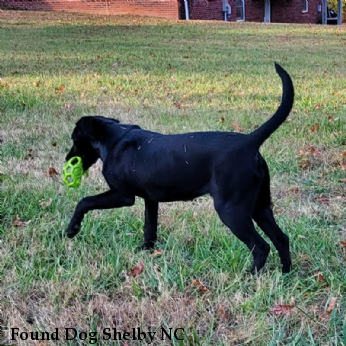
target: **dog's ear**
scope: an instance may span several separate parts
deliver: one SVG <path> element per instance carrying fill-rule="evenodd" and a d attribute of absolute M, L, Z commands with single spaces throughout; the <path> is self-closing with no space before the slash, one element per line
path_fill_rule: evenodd
<path fill-rule="evenodd" d="M 82 135 L 88 138 L 92 141 L 96 141 L 99 140 L 102 135 L 103 131 L 102 128 L 102 124 L 97 117 L 89 116 L 85 116 L 87 117 L 83 117 L 75 124 L 78 128 Z"/>

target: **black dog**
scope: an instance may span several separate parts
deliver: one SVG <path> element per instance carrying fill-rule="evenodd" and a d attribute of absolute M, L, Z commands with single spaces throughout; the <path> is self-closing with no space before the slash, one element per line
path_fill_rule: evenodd
<path fill-rule="evenodd" d="M 214 200 L 214 206 L 220 218 L 247 247 L 253 254 L 252 274 L 260 270 L 266 262 L 270 247 L 256 231 L 252 220 L 254 220 L 273 243 L 278 251 L 281 261 L 283 274 L 291 270 L 291 262 L 289 250 L 289 239 L 281 230 L 274 220 L 271 205 L 269 172 L 266 162 L 258 151 L 263 142 L 285 121 L 292 107 L 294 99 L 294 88 L 290 77 L 279 65 L 275 64 L 276 70 L 282 80 L 283 86 L 282 102 L 275 114 L 267 122 L 250 134 L 244 134 L 229 132 L 202 132 L 168 135 L 142 130 L 139 126 L 119 124 L 118 120 L 98 116 L 84 117 L 78 121 L 72 134 L 73 146 L 65 160 L 78 156 L 82 158 L 85 171 L 100 158 L 103 162 L 103 175 L 111 190 L 95 196 L 83 198 L 78 204 L 67 230 L 67 236 L 73 238 L 79 231 L 84 215 L 91 210 L 115 208 L 134 205 L 136 195 L 145 199 L 144 249 L 152 248 L 157 238 L 158 202 L 191 200 L 205 194 L 210 194 Z"/>

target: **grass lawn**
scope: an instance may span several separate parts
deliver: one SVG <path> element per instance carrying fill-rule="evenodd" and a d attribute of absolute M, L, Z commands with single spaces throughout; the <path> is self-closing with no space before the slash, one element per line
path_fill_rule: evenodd
<path fill-rule="evenodd" d="M 134 17 L 96 17 L 74 14 L 2 11 L 0 15 L 0 314 L 1 345 L 81 345 L 83 340 L 65 341 L 65 327 L 88 333 L 87 343 L 94 343 L 91 333 L 98 332 L 98 345 L 143 345 L 151 340 L 102 340 L 104 328 L 117 328 L 118 332 L 132 331 L 134 327 L 157 332 L 151 345 L 346 345 L 345 295 L 346 291 L 346 170 L 346 27 L 210 22 L 182 22 Z M 62 236 L 76 204 L 84 196 L 100 193 L 107 188 L 101 173 L 101 162 L 91 168 L 89 176 L 78 190 L 63 187 L 60 175 L 66 154 L 71 145 L 70 135 L 75 123 L 81 116 L 97 114 L 118 118 L 123 122 L 135 123 L 146 129 L 168 133 L 206 130 L 250 132 L 272 115 L 280 102 L 281 83 L 274 69 L 274 61 L 278 62 L 291 74 L 296 90 L 296 101 L 289 119 L 261 148 L 271 171 L 274 210 L 278 223 L 290 237 L 294 270 L 289 275 L 281 276 L 278 254 L 273 247 L 264 272 L 257 276 L 250 276 L 251 254 L 219 220 L 208 196 L 189 203 L 169 203 L 160 205 L 159 239 L 155 253 L 137 251 L 143 237 L 143 201 L 138 199 L 135 206 L 117 210 L 93 212 L 87 215 L 81 233 L 71 241 Z M 59 328 L 60 341 L 11 341 L 11 328 L 19 328 L 19 332 L 39 331 L 52 332 Z M 185 328 L 185 340 L 161 340 L 162 328 Z M 144 271 L 135 277 L 130 274 L 140 263 Z"/>

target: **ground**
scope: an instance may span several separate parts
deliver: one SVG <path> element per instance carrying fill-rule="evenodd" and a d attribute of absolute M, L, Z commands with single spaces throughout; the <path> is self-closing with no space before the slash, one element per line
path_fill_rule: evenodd
<path fill-rule="evenodd" d="M 78 345 L 83 341 L 64 339 L 65 328 L 74 328 L 81 332 L 98 332 L 98 345 L 112 344 L 102 340 L 104 327 L 124 332 L 137 328 L 158 332 L 152 345 L 346 345 L 345 294 L 346 224 L 345 220 L 346 144 L 346 71 L 345 58 L 346 28 L 308 25 L 268 25 L 251 23 L 183 22 L 135 17 L 89 16 L 77 14 L 1 11 L 0 16 L 0 319 L 2 344 L 37 345 L 38 341 L 11 341 L 11 328 L 19 328 L 19 332 L 41 331 L 54 332 L 57 327 L 61 339 L 50 343 L 56 345 Z M 72 240 L 66 239 L 63 234 L 77 201 L 83 196 L 95 194 L 106 189 L 98 161 L 78 190 L 65 188 L 60 177 L 66 154 L 71 145 L 70 135 L 76 121 L 83 115 L 101 114 L 165 133 L 212 130 L 250 132 L 272 115 L 280 102 L 281 83 L 273 68 L 276 60 L 291 74 L 296 90 L 296 101 L 290 117 L 260 150 L 269 164 L 272 180 L 273 208 L 279 224 L 290 237 L 294 270 L 290 275 L 281 275 L 278 255 L 273 247 L 264 272 L 256 276 L 250 276 L 251 254 L 218 219 L 209 196 L 190 203 L 167 203 L 160 206 L 159 240 L 154 253 L 137 250 L 143 238 L 143 203 L 139 198 L 133 208 L 93 212 L 87 216 L 80 234 Z M 185 341 L 160 339 L 161 328 L 185 328 Z M 111 343 L 115 345 L 141 345 L 144 341 L 122 340 Z"/>

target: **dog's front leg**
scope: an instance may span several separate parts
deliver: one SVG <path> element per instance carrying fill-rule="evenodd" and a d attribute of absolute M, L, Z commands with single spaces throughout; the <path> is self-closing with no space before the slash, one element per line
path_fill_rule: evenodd
<path fill-rule="evenodd" d="M 153 201 L 146 199 L 145 200 L 145 217 L 144 236 L 144 240 L 143 249 L 149 249 L 153 247 L 157 239 L 157 235 L 158 213 L 158 202 Z"/>
<path fill-rule="evenodd" d="M 107 209 L 118 208 L 126 206 L 132 206 L 135 201 L 135 195 L 126 195 L 116 190 L 110 190 L 101 194 L 84 198 L 78 203 L 73 216 L 67 228 L 66 233 L 69 238 L 73 237 L 79 232 L 81 224 L 85 214 L 92 210 L 101 209 Z"/>

